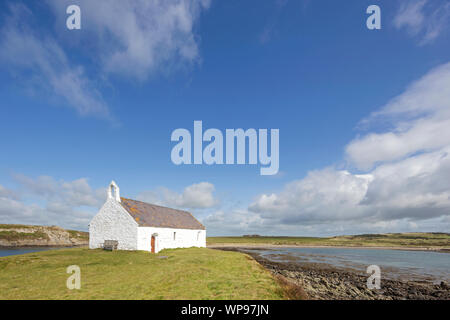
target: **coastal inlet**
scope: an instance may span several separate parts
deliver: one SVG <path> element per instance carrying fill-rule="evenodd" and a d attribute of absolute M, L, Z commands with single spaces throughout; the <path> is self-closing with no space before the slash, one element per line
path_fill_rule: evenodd
<path fill-rule="evenodd" d="M 300 298 L 306 299 L 347 300 L 361 299 L 366 300 L 402 300 L 406 299 L 421 300 L 450 300 L 450 257 L 449 253 L 374 249 L 340 248 L 289 248 L 257 249 L 253 247 L 220 247 L 221 250 L 239 251 L 250 255 L 276 277 L 289 284 L 293 291 L 300 292 Z M 378 264 L 382 270 L 381 277 L 381 289 L 377 290 L 367 288 L 367 278 L 366 267 L 373 264 Z"/>

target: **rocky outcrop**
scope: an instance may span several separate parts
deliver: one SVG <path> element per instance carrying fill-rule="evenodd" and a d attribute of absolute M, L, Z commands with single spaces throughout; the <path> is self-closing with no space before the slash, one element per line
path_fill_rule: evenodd
<path fill-rule="evenodd" d="M 289 266 L 289 263 L 275 263 L 259 260 L 259 262 L 276 275 L 280 275 L 288 279 L 293 283 L 301 287 L 307 295 L 309 299 L 320 300 L 424 300 L 450 300 L 450 293 L 448 285 L 444 282 L 437 284 L 426 282 L 400 281 L 383 279 L 380 289 L 369 289 L 366 284 L 367 276 L 358 274 L 354 272 L 331 269 L 323 269 L 314 265 Z"/>
<path fill-rule="evenodd" d="M 380 289 L 369 289 L 367 286 L 367 275 L 358 273 L 350 269 L 347 270 L 335 268 L 318 263 L 308 263 L 276 262 L 268 260 L 257 253 L 247 251 L 237 248 L 221 248 L 222 250 L 239 251 L 250 255 L 258 262 L 276 276 L 281 277 L 292 284 L 298 286 L 306 295 L 306 299 L 321 300 L 435 300 L 450 300 L 450 288 L 448 284 L 444 282 L 436 284 L 426 281 L 401 281 L 383 278 Z"/>
<path fill-rule="evenodd" d="M 40 226 L 16 225 L 0 224 L 0 247 L 15 247 L 38 246 L 79 246 L 88 245 L 89 237 L 87 232 L 68 230 L 55 226 Z"/>

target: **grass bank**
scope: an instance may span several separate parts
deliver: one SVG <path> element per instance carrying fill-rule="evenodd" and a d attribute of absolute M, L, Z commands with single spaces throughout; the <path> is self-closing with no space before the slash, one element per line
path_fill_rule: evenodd
<path fill-rule="evenodd" d="M 91 250 L 83 248 L 49 250 L 48 251 L 0 258 L 0 299 L 280 299 L 284 297 L 284 291 L 268 272 L 250 257 L 241 253 L 199 248 L 165 250 L 157 254 L 135 251 L 115 251 Z M 69 265 L 78 265 L 81 270 L 81 290 L 69 290 L 66 286 L 66 280 L 70 275 L 65 272 Z"/>
<path fill-rule="evenodd" d="M 371 247 L 399 247 L 422 248 L 450 248 L 450 234 L 446 233 L 392 233 L 388 234 L 369 234 L 329 237 L 319 238 L 321 237 L 273 237 L 255 236 L 233 237 L 207 237 L 207 245 L 236 244 L 269 245 L 287 245 L 310 246 L 326 246 Z"/>

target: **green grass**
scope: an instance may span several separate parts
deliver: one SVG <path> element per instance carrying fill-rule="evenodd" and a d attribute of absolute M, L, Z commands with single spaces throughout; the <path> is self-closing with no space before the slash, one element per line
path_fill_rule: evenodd
<path fill-rule="evenodd" d="M 242 237 L 208 237 L 207 240 L 208 245 L 221 244 L 239 244 L 282 245 L 297 245 L 340 246 L 374 246 L 387 247 L 391 246 L 408 247 L 450 247 L 450 234 L 446 233 L 396 233 L 392 234 L 368 234 L 349 236 L 340 236 L 324 238 L 312 237 L 264 237 L 260 236 Z"/>
<path fill-rule="evenodd" d="M 74 230 L 66 230 L 69 234 L 71 238 L 76 238 L 85 240 L 89 240 L 89 233 L 85 232 L 82 232 Z"/>
<path fill-rule="evenodd" d="M 46 233 L 39 231 L 37 231 L 29 233 L 25 232 L 9 231 L 0 231 L 0 239 L 2 239 L 10 241 L 20 240 L 29 239 L 48 239 L 48 235 Z"/>
<path fill-rule="evenodd" d="M 248 256 L 240 253 L 198 248 L 164 250 L 158 254 L 152 254 L 140 251 L 107 251 L 75 248 L 69 249 L 54 250 L 0 258 L 0 299 L 280 299 L 284 297 L 283 289 L 265 269 Z M 66 268 L 71 265 L 78 265 L 81 270 L 81 290 L 70 290 L 66 288 L 66 280 L 70 275 L 66 273 Z M 161 255 L 168 257 L 160 259 Z"/>
<path fill-rule="evenodd" d="M 33 228 L 34 226 L 27 225 L 15 224 L 0 224 L 0 229 L 11 229 L 22 228 L 20 229 L 27 228 Z"/>

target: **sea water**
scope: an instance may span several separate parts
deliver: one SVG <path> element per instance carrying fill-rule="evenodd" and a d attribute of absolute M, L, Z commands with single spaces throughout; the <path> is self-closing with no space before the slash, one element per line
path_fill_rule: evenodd
<path fill-rule="evenodd" d="M 27 247 L 23 248 L 19 247 L 17 248 L 0 248 L 0 257 L 2 257 L 14 255 L 18 255 L 23 254 L 36 252 L 49 250 L 56 249 L 58 248 L 48 247 Z"/>
<path fill-rule="evenodd" d="M 450 282 L 450 254 L 441 252 L 427 251 L 395 250 L 381 249 L 345 248 L 279 248 L 271 250 L 254 250 L 264 257 L 272 261 L 302 263 L 319 263 L 331 265 L 338 268 L 349 268 L 364 273 L 369 265 L 378 265 L 387 278 L 394 278 L 408 280 L 428 280 L 438 283 L 441 281 Z"/>

